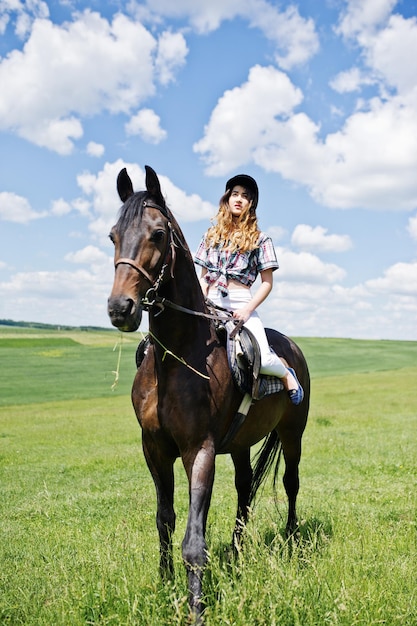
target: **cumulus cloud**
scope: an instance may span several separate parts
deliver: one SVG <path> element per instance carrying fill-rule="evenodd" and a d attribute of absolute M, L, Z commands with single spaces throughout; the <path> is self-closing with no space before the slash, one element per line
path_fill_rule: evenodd
<path fill-rule="evenodd" d="M 408 222 L 408 228 L 407 226 L 408 231 L 412 238 L 416 240 L 417 242 L 417 215 L 411 217 Z"/>
<path fill-rule="evenodd" d="M 58 324 L 86 325 L 110 325 L 106 313 L 106 303 L 113 274 L 112 261 L 110 257 L 107 266 L 102 263 L 98 269 L 82 269 L 72 272 L 62 270 L 54 272 L 47 271 L 29 272 L 20 272 L 13 275 L 6 281 L 0 283 L 0 317 L 11 317 L 9 303 L 11 296 L 13 301 L 12 318 Z M 40 301 L 43 302 L 42 311 L 42 319 L 38 320 L 35 316 L 40 309 Z"/>
<path fill-rule="evenodd" d="M 413 138 L 417 135 L 417 88 L 406 96 L 393 96 L 387 99 L 375 97 L 348 118 L 340 129 L 321 138 L 320 127 L 305 114 L 294 110 L 302 100 L 302 94 L 291 82 L 288 77 L 275 69 L 256 66 L 250 72 L 248 81 L 241 86 L 226 92 L 218 102 L 205 129 L 204 137 L 194 145 L 194 150 L 204 158 L 208 175 L 223 175 L 252 161 L 267 171 L 277 172 L 287 179 L 306 186 L 313 198 L 320 203 L 335 208 L 347 208 L 358 207 L 374 209 L 411 210 L 417 206 L 417 145 Z"/>
<path fill-rule="evenodd" d="M 47 211 L 41 212 L 37 212 L 33 210 L 28 200 L 27 199 L 12 192 L 0 192 L 0 220 L 8 221 L 22 224 L 27 223 L 33 220 L 43 218 L 48 214 Z"/>
<path fill-rule="evenodd" d="M 158 42 L 142 25 L 121 14 L 115 15 L 111 23 L 97 13 L 86 10 L 71 21 L 58 26 L 47 19 L 35 19 L 29 38 L 21 50 L 15 49 L 5 58 L 0 60 L 0 130 L 14 130 L 21 137 L 62 154 L 68 154 L 73 150 L 74 144 L 83 134 L 81 117 L 104 112 L 129 114 L 142 101 L 155 93 L 155 74 L 166 84 L 173 79 L 176 69 L 182 65 L 187 51 L 182 34 L 162 33 Z"/>
<path fill-rule="evenodd" d="M 66 201 L 62 198 L 59 199 L 52 202 L 51 214 L 55 216 L 61 216 L 66 215 L 71 212 L 71 204 Z"/>
<path fill-rule="evenodd" d="M 373 0 L 349 1 L 337 32 L 345 37 L 355 37 L 360 48 L 362 64 L 340 73 L 331 80 L 332 88 L 342 94 L 361 90 L 365 86 L 372 86 L 372 97 L 358 99 L 351 114 L 344 118 L 339 128 L 325 135 L 314 120 L 301 110 L 303 95 L 287 76 L 275 68 L 253 67 L 246 82 L 224 93 L 217 103 L 204 130 L 204 135 L 194 146 L 194 150 L 202 156 L 208 175 L 223 175 L 253 162 L 270 172 L 276 172 L 286 179 L 305 186 L 315 201 L 326 206 L 343 209 L 362 208 L 381 210 L 411 210 L 417 207 L 417 145 L 413 138 L 417 135 L 417 66 L 409 61 L 417 55 L 417 19 L 389 14 L 396 2 Z M 280 106 L 283 101 L 287 104 L 282 110 Z"/>
<path fill-rule="evenodd" d="M 276 242 L 280 240 L 286 235 L 286 231 L 283 227 L 277 226 L 272 226 L 267 229 L 266 232 L 272 239 L 272 240 Z"/>
<path fill-rule="evenodd" d="M 364 41 L 364 51 L 368 67 L 382 79 L 387 85 L 396 89 L 399 94 L 407 94 L 415 90 L 417 82 L 417 70 L 416 63 L 409 61 L 416 58 L 417 52 L 417 21 L 416 17 L 407 19 L 399 15 L 392 15 L 387 24 L 377 35 Z"/>
<path fill-rule="evenodd" d="M 139 19 L 147 20 L 152 22 L 159 21 L 165 17 L 185 18 L 194 30 L 203 35 L 219 28 L 223 21 L 240 17 L 246 20 L 250 26 L 260 30 L 266 38 L 270 40 L 275 47 L 275 61 L 282 68 L 289 69 L 297 65 L 304 63 L 318 51 L 320 45 L 313 19 L 302 17 L 295 5 L 290 5 L 281 11 L 274 3 L 263 0 L 223 0 L 219 2 L 208 2 L 204 0 L 148 0 L 144 3 L 132 2 L 131 6 Z"/>
<path fill-rule="evenodd" d="M 184 37 L 181 33 L 174 33 L 167 31 L 162 33 L 158 41 L 157 55 L 155 61 L 155 68 L 161 84 L 165 85 L 174 80 L 176 73 L 181 66 L 184 65 L 188 50 Z"/>
<path fill-rule="evenodd" d="M 86 265 L 94 274 L 99 275 L 102 273 L 106 273 L 109 267 L 113 268 L 113 260 L 112 256 L 107 254 L 97 247 L 92 245 L 88 245 L 82 249 L 69 253 L 65 256 L 65 260 L 71 263 L 81 265 Z"/>
<path fill-rule="evenodd" d="M 341 14 L 336 31 L 337 32 L 347 38 L 353 38 L 365 36 L 369 34 L 374 33 L 376 28 L 385 22 L 399 0 L 347 0 L 346 4 L 346 8 Z"/>
<path fill-rule="evenodd" d="M 330 81 L 330 86 L 337 92 L 342 94 L 352 92 L 359 91 L 362 86 L 375 84 L 376 81 L 365 74 L 358 68 L 356 67 L 341 72 Z"/>
<path fill-rule="evenodd" d="M 117 217 L 121 202 L 118 196 L 116 188 L 117 175 L 122 168 L 126 167 L 133 184 L 135 190 L 145 189 L 145 170 L 133 163 L 126 163 L 119 159 L 112 163 L 106 163 L 101 171 L 96 174 L 85 172 L 77 176 L 77 181 L 86 201 L 91 209 L 91 220 L 88 228 L 96 238 L 103 243 L 108 241 L 108 234 Z M 163 194 L 169 207 L 177 218 L 181 221 L 189 222 L 209 218 L 216 212 L 216 208 L 196 194 L 187 194 L 173 183 L 168 177 L 158 174 Z"/>
<path fill-rule="evenodd" d="M 292 235 L 291 242 L 296 247 L 306 251 L 329 252 L 344 252 L 352 247 L 352 241 L 348 235 L 328 234 L 328 229 L 321 226 L 314 227 L 304 224 L 298 224 Z"/>
<path fill-rule="evenodd" d="M 335 264 L 323 262 L 319 257 L 308 252 L 296 253 L 285 248 L 276 248 L 277 255 L 280 267 L 279 272 L 279 280 L 299 282 L 325 284 L 332 284 L 337 283 L 343 280 L 346 274 L 345 270 Z"/>
<path fill-rule="evenodd" d="M 367 281 L 366 284 L 369 289 L 378 292 L 417 297 L 417 262 L 411 263 L 405 263 L 401 262 L 395 264 L 387 269 L 382 277 Z"/>
<path fill-rule="evenodd" d="M 358 89 L 363 84 L 378 84 L 380 92 L 383 98 L 389 98 L 389 90 L 395 89 L 398 95 L 405 95 L 415 90 L 417 82 L 417 69 L 415 63 L 410 62 L 417 53 L 417 17 L 406 18 L 399 14 L 390 14 L 398 2 L 395 0 L 350 0 L 347 4 L 347 10 L 342 16 L 336 32 L 345 37 L 354 39 L 360 48 L 363 65 L 362 69 L 355 67 L 341 73 L 331 81 L 331 86 L 341 93 Z"/>
<path fill-rule="evenodd" d="M 141 110 L 129 120 L 129 121 L 125 126 L 126 133 L 129 135 L 138 135 L 145 141 L 156 145 L 166 138 L 167 134 L 165 130 L 160 125 L 160 118 L 153 110 L 145 108 Z"/>
<path fill-rule="evenodd" d="M 274 42 L 277 48 L 275 55 L 275 60 L 280 67 L 287 70 L 304 63 L 317 53 L 320 46 L 313 19 L 303 19 L 295 5 L 290 5 L 282 12 L 267 2 L 259 2 L 257 7 L 252 5 L 249 12 L 249 17 L 251 25 L 259 28 L 268 39 Z"/>
<path fill-rule="evenodd" d="M 91 213 L 91 220 L 89 226 L 90 230 L 94 236 L 103 242 L 107 240 L 108 234 L 116 219 L 117 212 L 121 204 L 116 188 L 116 182 L 119 171 L 127 165 L 120 159 L 112 163 L 105 163 L 102 170 L 95 175 L 87 171 L 77 176 L 77 183 L 80 188 L 83 195 L 82 198 L 87 204 Z M 136 165 L 130 165 L 129 168 L 134 174 L 140 174 L 142 170 Z"/>
<path fill-rule="evenodd" d="M 301 91 L 293 85 L 287 75 L 272 67 L 255 66 L 250 70 L 247 82 L 239 87 L 226 91 L 217 104 L 205 129 L 204 137 L 193 146 L 194 151 L 201 154 L 207 166 L 205 171 L 210 175 L 222 175 L 251 161 L 259 147 L 268 142 L 269 133 L 276 124 L 276 117 L 282 117 L 280 123 L 285 129 L 287 116 L 302 100 Z"/>
<path fill-rule="evenodd" d="M 190 222 L 199 221 L 206 218 L 209 219 L 217 212 L 217 208 L 209 202 L 205 201 L 197 194 L 188 194 L 174 184 L 168 177 L 161 175 L 159 178 L 164 196 L 169 207 L 180 222 Z"/>
<path fill-rule="evenodd" d="M 34 19 L 39 18 L 47 18 L 49 15 L 49 9 L 47 3 L 40 0 L 32 0 L 29 2 L 18 0 L 2 0 L 0 3 L 0 34 L 4 34 L 9 23 L 14 24 L 14 31 L 17 36 L 21 38 L 25 37 L 29 31 Z"/>
<path fill-rule="evenodd" d="M 94 157 L 100 157 L 104 155 L 105 149 L 103 145 L 95 142 L 94 141 L 90 141 L 87 145 L 87 154 Z"/>

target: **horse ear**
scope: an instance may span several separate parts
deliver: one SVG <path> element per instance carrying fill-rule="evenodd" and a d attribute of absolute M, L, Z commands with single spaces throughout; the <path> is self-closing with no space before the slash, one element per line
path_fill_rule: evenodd
<path fill-rule="evenodd" d="M 162 194 L 159 180 L 157 175 L 155 171 L 149 166 L 145 164 L 146 178 L 146 188 L 148 192 L 157 202 L 160 206 L 165 206 L 165 201 Z"/>
<path fill-rule="evenodd" d="M 117 179 L 117 189 L 119 196 L 123 203 L 134 193 L 133 188 L 132 182 L 127 172 L 126 168 L 123 168 L 119 173 Z"/>

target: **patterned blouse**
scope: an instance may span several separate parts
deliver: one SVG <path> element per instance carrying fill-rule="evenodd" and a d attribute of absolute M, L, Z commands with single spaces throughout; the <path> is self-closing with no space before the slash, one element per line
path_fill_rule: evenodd
<path fill-rule="evenodd" d="M 194 258 L 195 263 L 207 269 L 205 279 L 210 287 L 217 282 L 218 291 L 224 296 L 228 294 L 227 284 L 229 279 L 233 279 L 247 286 L 251 287 L 260 272 L 267 269 L 272 269 L 273 271 L 279 267 L 272 239 L 261 231 L 259 239 L 258 247 L 254 250 L 243 253 L 239 251 L 230 252 L 219 246 L 206 248 L 205 239 L 205 235 L 201 240 Z"/>

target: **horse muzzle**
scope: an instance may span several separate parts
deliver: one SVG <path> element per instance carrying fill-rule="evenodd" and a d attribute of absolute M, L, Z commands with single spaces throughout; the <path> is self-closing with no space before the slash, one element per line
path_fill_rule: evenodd
<path fill-rule="evenodd" d="M 131 298 L 121 295 L 117 296 L 111 296 L 108 300 L 108 315 L 113 326 L 124 332 L 134 332 L 139 328 L 142 318 L 143 307 L 135 302 Z"/>

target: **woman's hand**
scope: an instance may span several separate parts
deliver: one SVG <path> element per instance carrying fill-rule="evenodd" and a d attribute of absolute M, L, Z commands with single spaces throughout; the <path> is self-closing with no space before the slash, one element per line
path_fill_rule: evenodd
<path fill-rule="evenodd" d="M 250 302 L 245 306 L 233 312 L 233 317 L 236 319 L 245 323 L 256 309 L 267 297 L 272 289 L 273 281 L 272 269 L 268 269 L 261 272 L 261 284 Z"/>
<path fill-rule="evenodd" d="M 248 320 L 252 312 L 252 310 L 247 307 L 243 307 L 243 308 L 238 309 L 233 312 L 233 318 L 238 320 L 244 323 Z"/>

